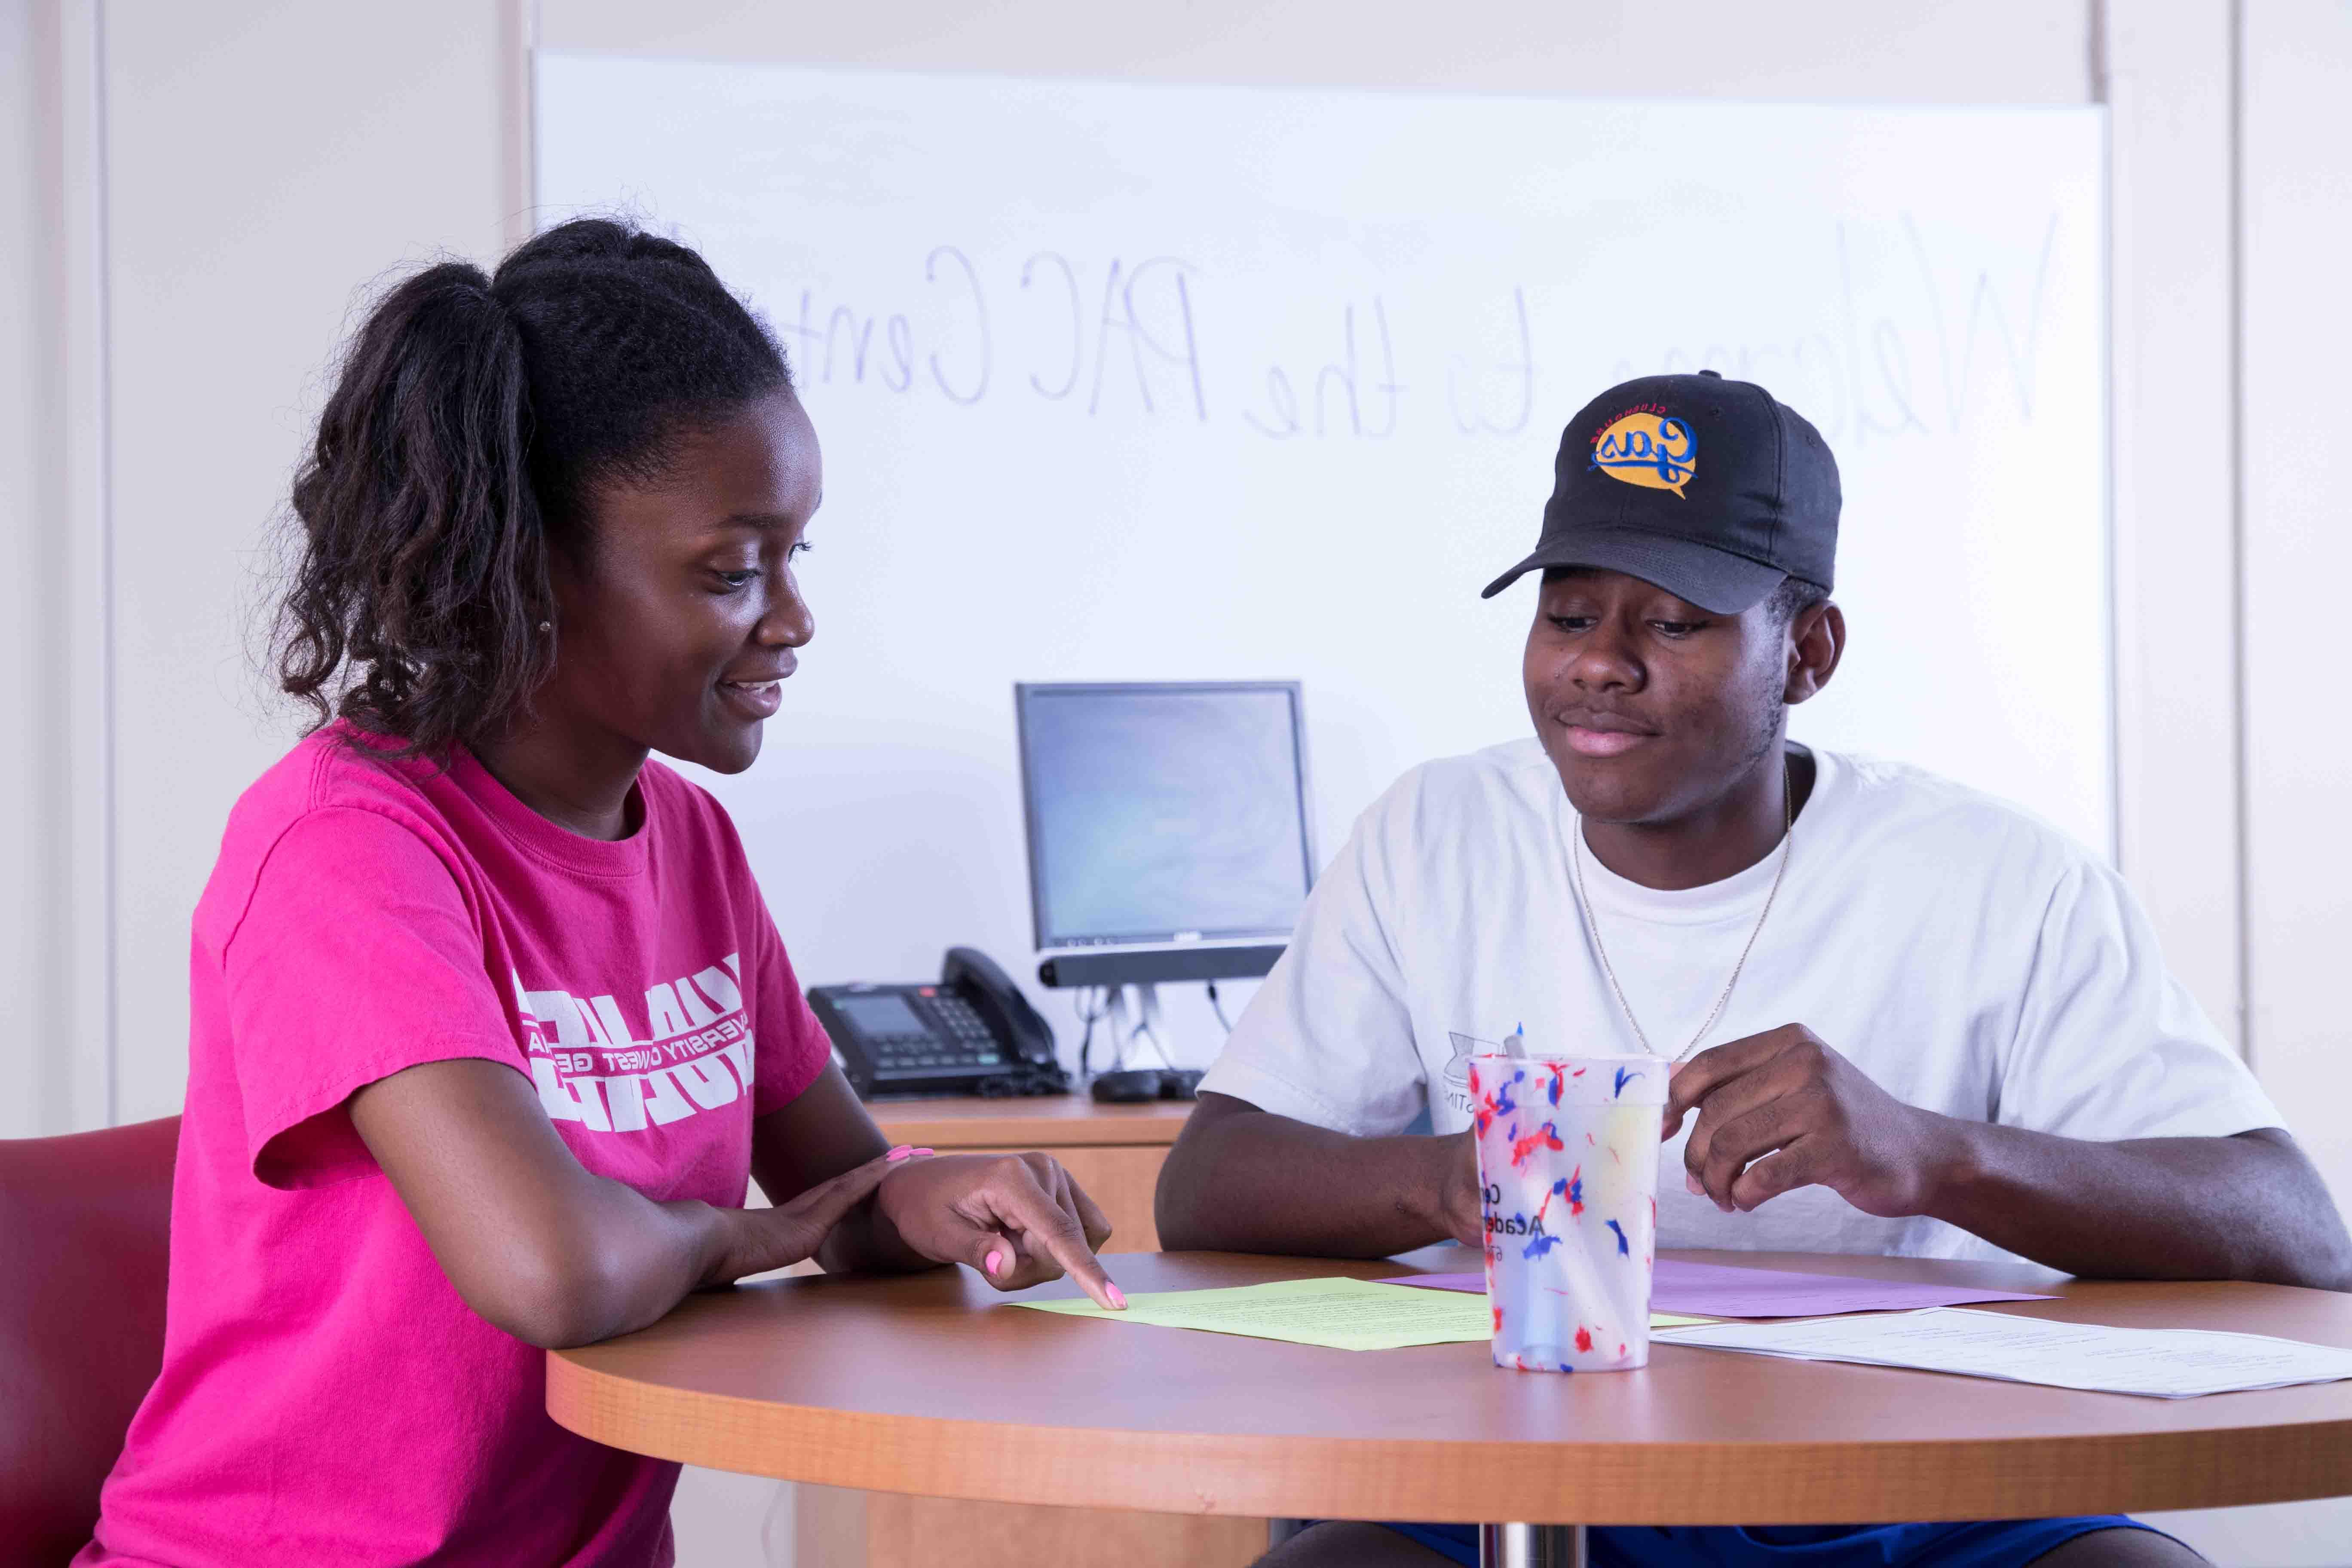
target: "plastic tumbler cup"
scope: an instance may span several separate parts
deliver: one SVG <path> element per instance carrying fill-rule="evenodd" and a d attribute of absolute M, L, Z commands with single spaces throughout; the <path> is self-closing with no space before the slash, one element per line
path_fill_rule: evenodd
<path fill-rule="evenodd" d="M 1493 1321 L 1492 1356 L 1498 1368 L 1555 1372 L 1629 1370 L 1647 1364 L 1656 1194 L 1668 1064 L 1654 1058 L 1475 1055 L 1466 1067 L 1484 1202 L 1486 1276 Z"/>

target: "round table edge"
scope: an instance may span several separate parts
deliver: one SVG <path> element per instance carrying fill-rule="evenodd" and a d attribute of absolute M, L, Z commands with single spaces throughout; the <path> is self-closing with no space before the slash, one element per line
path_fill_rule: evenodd
<path fill-rule="evenodd" d="M 1061 1427 L 800 1405 L 661 1385 L 596 1370 L 554 1350 L 547 1362 L 547 1412 L 561 1426 L 594 1441 L 652 1458 L 809 1484 L 980 1501 L 1222 1516 L 1659 1525 L 1852 1523 L 2031 1517 L 2252 1505 L 2352 1494 L 2352 1419 L 2262 1426 L 1967 1440 L 1642 1443 L 1508 1439 L 1480 1443 Z"/>

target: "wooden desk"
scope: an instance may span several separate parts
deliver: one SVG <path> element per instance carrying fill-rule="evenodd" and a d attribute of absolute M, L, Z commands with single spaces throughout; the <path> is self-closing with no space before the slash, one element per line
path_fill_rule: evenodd
<path fill-rule="evenodd" d="M 893 1279 L 794 1279 L 691 1299 L 660 1324 L 608 1343 L 550 1355 L 548 1408 L 568 1429 L 640 1453 L 835 1486 L 1074 1508 L 1153 1510 L 1185 1515 L 1709 1524 L 1993 1518 L 2280 1501 L 2352 1493 L 2352 1382 L 2169 1401 L 1841 1364 L 1785 1362 L 1660 1344 L 1644 1372 L 1568 1376 L 1501 1373 L 1480 1343 L 1362 1353 L 1012 1310 L 972 1273 L 961 1269 Z M 2260 1285 L 2069 1282 L 2053 1300 L 1989 1310 L 2123 1325 L 2230 1328 L 2352 1347 L 2352 1296 Z M 1129 1290 L 1198 1288 L 1329 1274 L 1392 1275 L 1397 1265 L 1184 1253 L 1106 1260 Z M 2025 1284 L 2016 1266 L 1785 1255 L 1681 1254 L 1884 1278 Z M 1416 1268 L 1469 1268 L 1474 1252 L 1433 1247 L 1408 1259 Z"/>
<path fill-rule="evenodd" d="M 1129 1568 L 1240 1568 L 1264 1552 L 1266 1536 L 1263 1521 L 957 1500 L 823 1487 L 803 1487 L 795 1507 L 796 1562 L 830 1568 L 864 1564 L 886 1568 L 938 1556 L 937 1543 L 952 1541 L 958 1568 L 1031 1568 L 1042 1563 L 1109 1560 Z M 1160 1163 L 1192 1108 L 1187 1101 L 1103 1106 L 1081 1094 L 1059 1097 L 876 1100 L 867 1108 L 890 1141 L 956 1152 L 1042 1150 L 1054 1154 L 1102 1208 L 1115 1229 L 1108 1247 L 1119 1252 L 1154 1252 L 1159 1247 L 1152 1206 Z"/>

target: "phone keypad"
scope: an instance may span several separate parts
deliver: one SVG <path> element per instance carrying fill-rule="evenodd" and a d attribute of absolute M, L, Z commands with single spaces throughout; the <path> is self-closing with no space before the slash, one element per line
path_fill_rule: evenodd
<path fill-rule="evenodd" d="M 963 997 L 943 991 L 921 999 L 938 1026 L 937 1031 L 870 1037 L 878 1078 L 906 1079 L 961 1074 L 999 1067 L 1007 1059 L 977 1009 Z"/>

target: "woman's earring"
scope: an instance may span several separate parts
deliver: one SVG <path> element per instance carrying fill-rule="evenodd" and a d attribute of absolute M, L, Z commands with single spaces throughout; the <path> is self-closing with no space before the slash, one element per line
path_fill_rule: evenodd
<path fill-rule="evenodd" d="M 537 629 L 540 633 L 544 634 L 551 632 L 552 628 L 551 622 L 543 620 L 538 624 Z"/>

